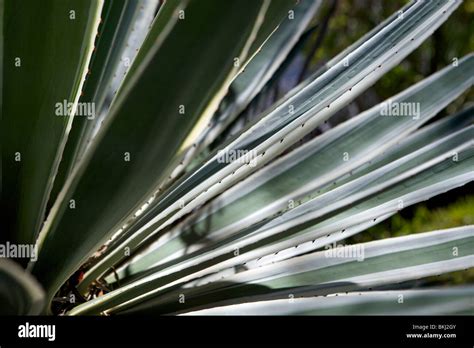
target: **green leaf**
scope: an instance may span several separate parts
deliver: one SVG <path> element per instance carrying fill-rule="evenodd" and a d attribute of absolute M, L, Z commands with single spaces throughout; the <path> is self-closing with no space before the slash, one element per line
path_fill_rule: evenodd
<path fill-rule="evenodd" d="M 57 116 L 59 106 L 66 102 L 77 103 L 93 47 L 102 1 L 83 0 L 79 2 L 72 0 L 41 2 L 33 0 L 5 0 L 4 5 L 4 13 L 6 20 L 3 24 L 5 43 L 5 56 L 3 62 L 3 97 L 2 156 L 3 172 L 2 193 L 3 229 L 7 232 L 6 239 L 23 243 L 33 243 L 43 221 L 47 202 L 72 120 L 71 115 Z"/>
<path fill-rule="evenodd" d="M 267 54 L 270 46 L 274 46 L 276 41 L 281 43 L 277 36 L 285 29 L 279 29 L 279 25 L 289 14 L 289 10 L 299 1 L 291 0 L 264 0 L 253 29 L 239 57 L 234 57 L 234 65 L 239 71 L 224 84 L 224 88 L 220 89 L 213 100 L 212 109 L 208 109 L 196 123 L 194 128 L 186 140 L 187 148 L 179 155 L 174 169 L 166 180 L 159 185 L 158 192 L 169 186 L 175 179 L 181 175 L 196 152 L 202 149 L 204 139 L 209 135 L 209 130 L 214 129 L 213 120 L 218 117 L 221 104 L 228 104 L 226 98 L 236 93 L 241 95 L 240 89 L 247 87 L 255 89 L 261 88 L 261 86 L 247 86 L 249 72 L 254 81 L 258 80 L 262 83 L 271 76 L 279 64 L 278 60 L 285 55 L 292 47 L 289 42 L 285 42 L 285 49 L 276 51 L 274 47 L 272 52 L 277 61 L 266 62 L 267 58 L 261 56 Z M 302 7 L 297 18 L 293 18 L 292 22 L 297 22 L 301 27 L 307 24 L 314 11 L 305 1 L 305 6 L 296 6 Z M 296 36 L 294 24 L 290 29 L 284 28 Z M 233 109 L 231 117 L 237 116 L 237 110 Z M 300 12 L 307 11 L 303 20 Z"/>
<path fill-rule="evenodd" d="M 472 300 L 474 293 L 474 286 L 420 290 L 375 291 L 352 293 L 340 293 L 329 296 L 305 297 L 267 301 L 253 302 L 213 308 L 187 313 L 185 315 L 418 315 L 437 315 L 474 314 L 474 304 Z"/>
<path fill-rule="evenodd" d="M 172 29 L 178 18 L 180 11 L 184 11 L 190 0 L 167 0 L 160 5 L 158 13 L 147 35 L 139 49 L 139 50 L 128 73 L 125 77 L 121 87 L 122 91 L 127 86 L 139 70 L 145 60 L 146 59 L 150 59 L 153 54 L 156 38 L 160 35 L 164 34 L 168 30 Z"/>
<path fill-rule="evenodd" d="M 210 125 L 200 136 L 196 141 L 199 147 L 186 156 L 191 156 L 204 147 L 208 145 L 248 106 L 251 101 L 261 90 L 282 63 L 301 36 L 318 9 L 320 5 L 320 1 L 308 0 L 301 0 L 293 11 L 293 17 L 287 16 L 254 57 L 250 61 L 246 66 L 244 71 L 234 80 L 229 89 L 229 93 L 222 102 L 221 109 L 214 115 Z"/>
<path fill-rule="evenodd" d="M 82 95 L 78 102 L 87 103 L 94 106 L 93 114 L 74 118 L 72 126 L 61 161 L 50 200 L 53 203 L 63 186 L 67 177 L 72 173 L 72 168 L 82 157 L 105 118 L 110 104 L 108 99 L 115 95 L 119 84 L 127 67 L 132 61 L 150 25 L 157 2 L 138 0 L 133 1 L 125 0 L 110 0 L 105 2 L 102 11 L 97 41 Z"/>

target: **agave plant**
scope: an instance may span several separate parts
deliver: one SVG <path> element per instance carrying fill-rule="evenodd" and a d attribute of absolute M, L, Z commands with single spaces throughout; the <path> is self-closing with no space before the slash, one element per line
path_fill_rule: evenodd
<path fill-rule="evenodd" d="M 403 209 L 474 180 L 474 108 L 467 106 L 460 112 L 429 122 L 474 84 L 474 55 L 457 58 L 450 65 L 383 102 L 309 140 L 306 136 L 362 93 L 428 38 L 458 8 L 460 1 L 412 1 L 370 31 L 245 125 L 234 127 L 244 111 L 267 84 L 305 32 L 321 3 L 316 0 L 165 0 L 118 1 L 114 0 L 1 0 L 3 76 L 2 110 L 3 216 L 2 241 L 37 246 L 37 255 L 28 262 L 0 260 L 0 312 L 11 314 L 184 314 L 410 314 L 473 313 L 474 286 L 413 289 L 403 287 L 404 282 L 474 267 L 474 225 L 342 246 L 337 244 L 398 213 Z"/>

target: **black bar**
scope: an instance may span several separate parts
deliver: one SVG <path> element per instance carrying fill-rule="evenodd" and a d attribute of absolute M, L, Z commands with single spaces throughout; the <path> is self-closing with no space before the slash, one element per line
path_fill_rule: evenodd
<path fill-rule="evenodd" d="M 18 345 L 92 345 L 117 345 L 122 344 L 136 346 L 151 344 L 162 346 L 171 344 L 204 345 L 217 344 L 221 345 L 236 344 L 240 345 L 257 344 L 283 344 L 291 346 L 305 344 L 317 345 L 322 343 L 330 345 L 341 344 L 407 344 L 419 346 L 431 346 L 440 345 L 474 347 L 474 321 L 472 316 L 447 316 L 443 317 L 423 316 L 398 317 L 392 316 L 353 317 L 331 316 L 287 317 L 0 317 L 0 348 L 6 348 Z M 46 338 L 18 338 L 19 326 L 27 323 L 37 325 L 55 325 L 55 339 L 52 343 Z M 425 337 L 408 338 L 406 334 L 420 334 Z M 452 337 L 433 337 L 439 334 L 448 334 Z"/>

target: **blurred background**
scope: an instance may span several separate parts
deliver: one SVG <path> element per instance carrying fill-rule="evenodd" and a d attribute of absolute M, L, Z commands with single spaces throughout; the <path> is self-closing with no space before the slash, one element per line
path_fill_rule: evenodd
<path fill-rule="evenodd" d="M 296 46 L 275 76 L 244 112 L 244 117 L 239 117 L 226 134 L 215 142 L 217 144 L 236 132 L 302 81 L 316 71 L 331 59 L 382 21 L 405 5 L 409 1 L 395 0 L 324 0 L 319 11 Z M 398 93 L 474 50 L 474 0 L 465 0 L 443 25 L 417 49 L 364 93 L 304 139 L 308 140 L 323 132 Z M 399 213 L 364 232 L 340 243 L 346 244 L 363 242 L 439 229 L 455 227 L 474 223 L 474 183 L 464 186 L 433 198 L 428 201 L 405 208 Z M 426 285 L 449 285 L 469 282 L 474 283 L 474 269 L 424 279 L 422 282 L 413 282 L 414 287 Z M 472 89 L 462 95 L 434 118 L 429 123 L 456 112 L 474 102 L 474 90 Z"/>

